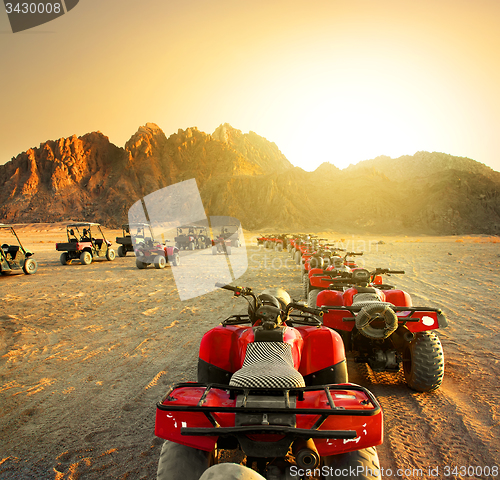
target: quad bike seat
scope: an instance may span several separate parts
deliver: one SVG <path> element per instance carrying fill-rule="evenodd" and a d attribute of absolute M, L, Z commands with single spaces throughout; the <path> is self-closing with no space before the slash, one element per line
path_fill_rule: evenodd
<path fill-rule="evenodd" d="M 290 344 L 283 342 L 274 342 L 262 341 L 248 344 L 242 368 L 236 371 L 232 376 L 230 382 L 230 386 L 246 388 L 288 388 L 305 387 L 305 382 L 303 377 L 294 367 L 291 348 Z"/>

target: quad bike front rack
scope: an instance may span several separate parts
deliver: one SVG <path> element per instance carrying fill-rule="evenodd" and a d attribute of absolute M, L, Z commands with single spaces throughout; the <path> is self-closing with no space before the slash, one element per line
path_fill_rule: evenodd
<path fill-rule="evenodd" d="M 398 320 L 398 324 L 404 326 L 408 323 L 415 324 L 410 330 L 428 330 L 431 325 L 434 328 L 443 328 L 447 326 L 448 322 L 445 314 L 441 309 L 429 307 L 391 306 L 391 309 L 397 314 Z M 337 322 L 350 322 L 354 323 L 356 319 L 355 314 L 359 312 L 362 308 L 361 306 L 323 306 L 322 308 L 326 310 L 324 317 L 324 324 L 331 327 L 330 316 Z M 434 322 L 430 324 L 423 322 L 424 317 L 428 317 Z"/>

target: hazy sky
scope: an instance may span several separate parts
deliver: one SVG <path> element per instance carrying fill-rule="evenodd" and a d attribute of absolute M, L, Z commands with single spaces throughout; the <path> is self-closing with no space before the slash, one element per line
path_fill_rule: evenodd
<path fill-rule="evenodd" d="M 82 0 L 75 8 L 58 19 L 25 32 L 12 34 L 3 5 L 0 14 L 0 164 L 40 142 L 100 130 L 120 147 L 146 122 L 156 122 L 167 135 L 192 126 L 211 134 L 220 123 L 228 123 L 246 133 L 251 130 L 275 143 L 292 163 L 310 171 L 326 160 L 340 167 L 380 155 L 396 157 L 421 150 L 436 151 L 472 158 L 500 171 L 500 0 L 297 0 Z"/>

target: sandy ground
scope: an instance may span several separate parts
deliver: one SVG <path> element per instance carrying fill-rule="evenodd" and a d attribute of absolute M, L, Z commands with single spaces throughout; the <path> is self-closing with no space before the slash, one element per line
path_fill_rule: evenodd
<path fill-rule="evenodd" d="M 133 256 L 90 264 L 62 266 L 53 243 L 64 238 L 60 225 L 31 225 L 17 230 L 23 242 L 36 253 L 40 269 L 33 275 L 0 276 L 0 479 L 154 479 L 162 440 L 154 436 L 155 405 L 172 382 L 196 379 L 197 351 L 202 334 L 230 314 L 244 310 L 246 305 L 220 290 L 180 302 L 171 268 L 138 270 Z M 378 398 L 385 412 L 385 442 L 378 449 L 385 478 L 499 478 L 485 473 L 487 467 L 500 467 L 500 341 L 499 284 L 500 244 L 496 238 L 478 237 L 366 238 L 344 237 L 347 247 L 366 251 L 362 260 L 367 267 L 389 267 L 407 270 L 407 275 L 390 277 L 393 283 L 411 293 L 414 304 L 443 308 L 451 325 L 439 333 L 445 351 L 446 371 L 443 386 L 432 394 L 414 393 L 407 388 L 401 374 L 375 374 L 366 367 L 349 361 L 350 380 L 368 387 Z M 259 289 L 275 285 L 285 288 L 294 298 L 301 298 L 300 271 L 287 254 L 257 248 L 247 235 L 248 270 L 237 283 Z M 473 472 L 448 471 L 445 467 L 483 467 Z M 182 269 L 188 269 L 189 260 L 182 251 Z M 109 233 L 113 241 L 117 231 Z"/>

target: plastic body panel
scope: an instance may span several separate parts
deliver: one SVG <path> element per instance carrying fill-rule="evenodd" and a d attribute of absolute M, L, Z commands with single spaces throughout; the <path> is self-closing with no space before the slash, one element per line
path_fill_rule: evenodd
<path fill-rule="evenodd" d="M 345 360 L 344 345 L 338 333 L 326 327 L 308 326 L 299 326 L 294 328 L 286 327 L 284 334 L 284 341 L 292 346 L 292 356 L 295 368 L 304 376 L 334 365 Z M 253 330 L 251 326 L 231 325 L 224 326 L 220 325 L 210 330 L 203 336 L 200 347 L 199 358 L 206 362 L 226 371 L 233 373 L 242 367 L 246 352 L 247 345 L 255 340 Z"/>

